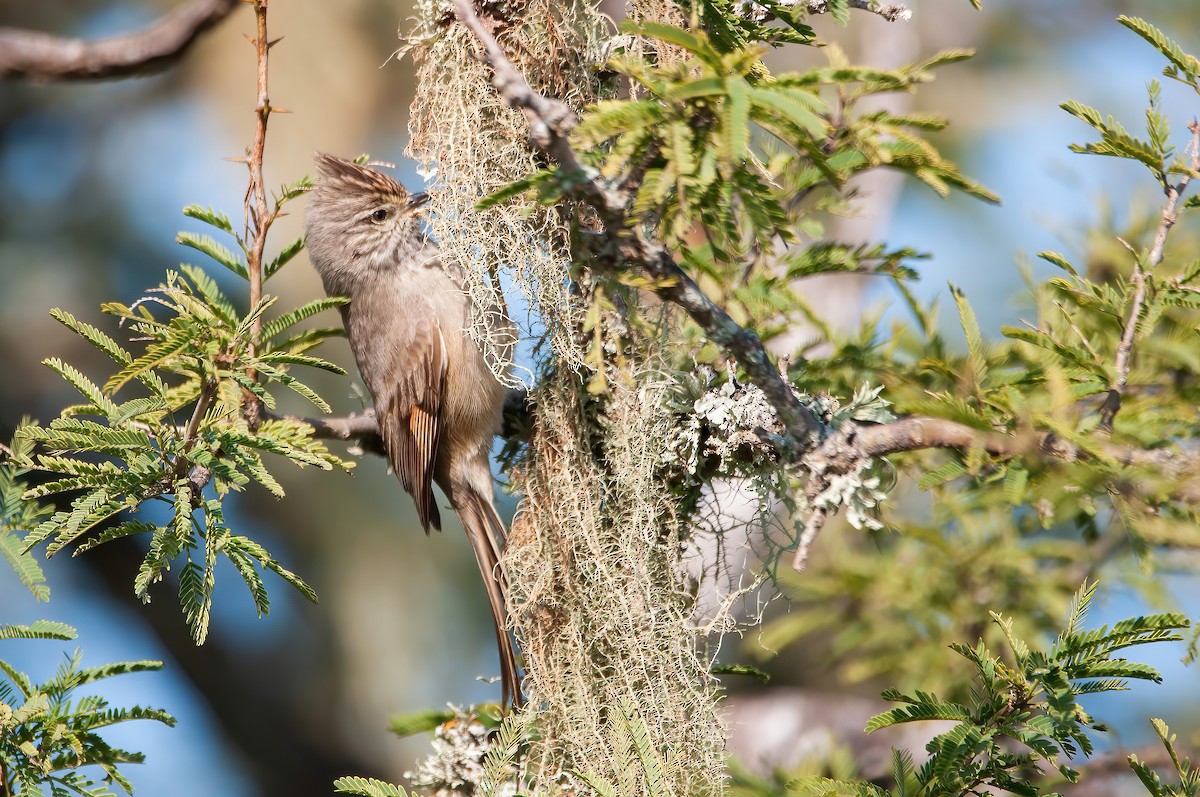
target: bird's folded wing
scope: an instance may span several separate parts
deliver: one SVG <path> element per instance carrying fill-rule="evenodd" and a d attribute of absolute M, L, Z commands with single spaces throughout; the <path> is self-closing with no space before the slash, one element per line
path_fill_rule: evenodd
<path fill-rule="evenodd" d="M 393 467 L 407 492 L 413 497 L 423 528 L 428 532 L 431 526 L 440 530 L 440 515 L 433 497 L 432 485 L 441 429 L 440 415 L 447 362 L 444 339 L 435 315 L 431 314 L 426 323 L 416 326 L 417 318 L 408 319 L 414 326 L 404 338 L 410 344 L 408 348 L 391 352 L 395 366 L 390 372 L 400 376 L 392 384 L 378 386 L 374 397 L 381 433 Z"/>

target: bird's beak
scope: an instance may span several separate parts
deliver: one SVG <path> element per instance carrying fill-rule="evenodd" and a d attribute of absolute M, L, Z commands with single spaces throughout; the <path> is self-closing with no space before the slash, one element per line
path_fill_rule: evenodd
<path fill-rule="evenodd" d="M 430 199 L 429 195 L 423 191 L 411 194 L 407 205 L 407 209 L 414 212 L 428 203 Z"/>

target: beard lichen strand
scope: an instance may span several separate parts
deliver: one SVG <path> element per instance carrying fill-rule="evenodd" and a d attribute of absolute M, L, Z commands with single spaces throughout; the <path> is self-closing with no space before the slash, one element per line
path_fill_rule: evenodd
<path fill-rule="evenodd" d="M 508 538 L 504 559 L 512 593 L 511 615 L 526 658 L 526 686 L 538 733 L 529 758 L 531 793 L 555 793 L 570 769 L 620 784 L 634 765 L 613 744 L 623 706 L 636 705 L 655 750 L 673 760 L 664 794 L 708 795 L 722 792 L 724 736 L 702 640 L 690 620 L 695 599 L 681 587 L 682 526 L 659 470 L 671 420 L 647 367 L 651 343 L 643 340 L 605 401 L 597 402 L 584 392 L 581 294 L 571 291 L 570 224 L 562 210 L 514 200 L 479 212 L 474 205 L 483 196 L 545 164 L 529 144 L 526 116 L 507 107 L 491 85 L 491 71 L 477 59 L 475 40 L 457 24 L 438 27 L 452 17 L 438 0 L 421 0 L 418 25 L 424 36 L 411 48 L 418 65 L 418 85 L 410 116 L 410 152 L 430 177 L 430 223 L 446 257 L 458 261 L 475 308 L 495 307 L 500 289 L 488 272 L 498 273 L 522 294 L 531 314 L 543 328 L 553 358 L 532 397 L 536 410 L 531 440 L 511 481 L 522 492 L 522 505 Z M 506 52 L 536 90 L 568 102 L 577 111 L 600 97 L 594 68 L 608 33 L 593 6 L 533 0 L 495 30 Z M 499 348 L 486 339 L 478 341 L 485 352 Z M 508 305 L 520 312 L 515 293 Z"/>
<path fill-rule="evenodd" d="M 595 452 L 597 443 L 579 423 L 585 398 L 575 375 L 559 370 L 537 388 L 538 424 L 519 477 L 526 494 L 524 508 L 513 529 L 506 558 L 513 589 L 514 620 L 527 658 L 527 689 L 544 708 L 537 718 L 539 737 L 532 752 L 533 768 L 544 776 L 570 769 L 620 784 L 637 765 L 612 744 L 620 729 L 622 705 L 633 704 L 657 753 L 677 766 L 668 766 L 664 795 L 711 795 L 722 791 L 723 728 L 716 712 L 717 693 L 691 617 L 695 598 L 681 587 L 684 527 L 660 475 L 661 447 L 673 419 L 664 402 L 665 386 L 651 384 L 644 375 L 630 381 L 615 379 L 604 415 L 600 457 Z"/>
<path fill-rule="evenodd" d="M 442 244 L 444 256 L 460 263 L 472 302 L 477 309 L 505 305 L 504 289 L 517 289 L 526 299 L 507 301 L 527 335 L 537 325 L 547 329 L 557 359 L 577 368 L 583 362 L 575 344 L 562 332 L 575 326 L 580 312 L 568 293 L 567 282 L 570 271 L 570 222 L 559 208 L 506 203 L 481 211 L 474 208 L 480 198 L 545 164 L 542 158 L 527 142 L 527 124 L 524 115 L 507 107 L 490 84 L 490 69 L 477 58 L 473 37 L 454 23 L 434 36 L 426 35 L 411 48 L 418 66 L 417 91 L 411 111 L 409 154 L 422 165 L 429 178 L 431 230 Z M 537 0 L 522 8 L 525 22 L 504 27 L 503 41 L 533 84 L 550 95 L 565 97 L 577 110 L 598 98 L 599 85 L 594 69 L 603 32 L 600 15 L 584 4 L 553 6 L 546 0 Z M 470 332 L 501 372 L 505 364 L 496 352 L 503 347 L 487 338 L 486 325 L 477 319 Z M 435 20 L 447 18 L 440 4 L 424 3 L 421 10 Z M 427 20 L 421 30 L 431 31 L 433 23 Z"/>

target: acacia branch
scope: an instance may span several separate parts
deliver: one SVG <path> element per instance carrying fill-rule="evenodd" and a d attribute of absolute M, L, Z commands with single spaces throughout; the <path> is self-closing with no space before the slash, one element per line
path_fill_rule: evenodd
<path fill-rule="evenodd" d="M 386 452 L 373 408 L 360 415 L 355 414 L 341 417 L 325 417 L 275 416 L 265 412 L 262 419 L 284 419 L 304 423 L 312 427 L 314 439 L 333 440 L 354 443 L 367 452 L 386 457 Z M 529 393 L 525 388 L 515 388 L 508 391 L 503 408 L 502 425 L 500 436 L 504 439 L 522 438 L 530 420 Z"/>
<path fill-rule="evenodd" d="M 1146 294 L 1146 275 L 1140 262 L 1136 262 L 1131 277 L 1134 287 L 1134 295 L 1118 348 L 1114 364 L 1117 375 L 1116 383 L 1111 386 L 1101 407 L 1097 430 L 1106 434 L 1111 433 L 1115 416 L 1119 412 L 1130 369 L 1132 350 Z M 1163 174 L 1162 181 L 1167 199 L 1160 214 L 1160 220 L 1150 249 L 1146 257 L 1146 271 L 1153 271 L 1163 260 L 1165 243 L 1169 232 L 1177 221 L 1179 209 L 1179 202 L 1191 179 L 1190 175 L 1184 173 L 1176 184 L 1171 184 L 1167 176 Z M 1187 127 L 1193 135 L 1185 152 L 1188 157 L 1187 168 L 1194 172 L 1200 169 L 1200 122 L 1194 120 Z"/>
<path fill-rule="evenodd" d="M 201 35 L 229 15 L 240 0 L 195 0 L 189 4 L 172 11 L 144 30 L 137 33 L 90 41 L 16 28 L 0 28 L 0 77 L 25 78 L 42 81 L 119 78 L 149 74 L 164 69 L 180 58 Z"/>
<path fill-rule="evenodd" d="M 565 192 L 595 209 L 606 234 L 606 244 L 598 253 L 594 265 L 612 269 L 634 265 L 651 278 L 655 295 L 682 308 L 713 342 L 739 363 L 752 383 L 762 389 L 786 427 L 792 454 L 813 444 L 820 428 L 819 421 L 798 399 L 793 390 L 775 368 L 755 332 L 740 326 L 685 273 L 662 244 L 636 231 L 627 210 L 629 196 L 607 185 L 595 170 L 587 166 L 570 144 L 569 135 L 578 122 L 574 112 L 564 103 L 537 93 L 506 55 L 487 27 L 482 23 L 469 0 L 453 0 L 459 20 L 478 39 L 485 52 L 485 60 L 493 69 L 493 86 L 509 106 L 523 111 L 528 119 L 530 140 L 560 165 Z"/>
<path fill-rule="evenodd" d="M 244 200 L 245 238 L 250 309 L 253 313 L 262 300 L 264 273 L 264 252 L 269 229 L 278 215 L 278 204 L 273 210 L 268 206 L 263 171 L 263 162 L 269 118 L 273 110 L 268 95 L 268 62 L 270 49 L 277 42 L 269 41 L 267 34 L 267 16 L 269 0 L 253 0 L 256 23 L 256 36 L 250 40 L 256 51 L 256 104 L 254 111 L 256 120 L 254 140 L 244 160 L 249 170 L 249 180 Z M 247 391 L 244 402 L 244 413 L 251 428 L 256 428 L 263 416 L 263 408 L 260 401 Z M 252 321 L 249 336 L 248 354 L 253 357 L 259 345 L 262 326 L 261 312 Z M 246 375 L 252 380 L 257 380 L 257 373 L 250 368 Z"/>
<path fill-rule="evenodd" d="M 256 308 L 262 297 L 263 259 L 267 234 L 275 215 L 268 208 L 263 173 L 263 159 L 266 141 L 267 125 L 271 110 L 268 94 L 268 56 L 272 44 L 267 37 L 267 18 L 268 0 L 255 0 L 256 35 L 252 43 L 256 51 L 257 73 L 257 92 L 255 137 L 247 159 L 250 179 L 245 200 L 245 216 L 250 247 L 247 260 L 250 308 Z M 251 355 L 262 327 L 261 315 L 253 323 L 251 330 Z"/>
<path fill-rule="evenodd" d="M 827 487 L 830 475 L 848 473 L 865 461 L 907 451 L 936 448 L 966 451 L 979 448 L 1001 457 L 1028 455 L 1068 461 L 1102 458 L 1127 466 L 1152 466 L 1169 475 L 1200 473 L 1200 454 L 1167 450 L 1147 450 L 1108 445 L 1084 447 L 1048 433 L 1024 432 L 1011 435 L 981 430 L 941 418 L 909 417 L 885 424 L 845 423 L 838 431 L 821 440 L 821 426 L 813 413 L 800 403 L 791 386 L 772 365 L 755 332 L 738 325 L 698 287 L 662 244 L 638 231 L 628 213 L 629 194 L 604 182 L 596 171 L 585 164 L 568 139 L 578 120 L 568 106 L 534 91 L 475 12 L 470 0 L 453 0 L 458 18 L 483 46 L 486 62 L 493 68 L 493 85 L 509 106 L 523 111 L 528 119 L 531 142 L 559 164 L 563 192 L 595 209 L 603 228 L 604 242 L 593 254 L 592 265 L 613 270 L 633 266 L 651 278 L 655 295 L 684 309 L 714 343 L 743 367 L 750 382 L 761 389 L 784 425 L 782 459 L 802 463 L 812 475 L 807 491 L 811 498 Z M 1169 199 L 1151 254 L 1154 264 L 1162 259 L 1162 244 L 1177 215 L 1179 198 L 1188 181 L 1186 174 L 1176 186 L 1169 186 Z M 830 512 L 817 506 L 804 530 L 795 558 L 800 568 Z M 1193 123 L 1192 168 L 1200 154 L 1200 125 Z M 1175 497 L 1185 500 L 1200 500 L 1200 491 L 1182 487 Z"/>
<path fill-rule="evenodd" d="M 849 0 L 848 7 L 876 14 L 888 21 L 910 21 L 913 12 L 904 4 L 886 4 L 880 3 L 875 0 Z M 821 14 L 828 13 L 829 9 L 827 0 L 803 0 L 804 8 L 811 14 Z M 784 6 L 797 4 L 787 2 L 779 4 Z"/>
<path fill-rule="evenodd" d="M 951 420 L 910 415 L 885 424 L 847 423 L 835 434 L 826 439 L 807 459 L 825 472 L 848 473 L 861 461 L 906 452 L 936 448 L 963 451 L 978 449 L 999 457 L 1031 456 L 1073 462 L 1103 458 L 1121 466 L 1153 468 L 1166 477 L 1179 478 L 1200 474 L 1200 452 L 1174 449 L 1146 449 L 1103 443 L 1085 447 L 1062 438 L 1051 432 L 1028 431 L 1011 434 L 984 431 Z M 1200 500 L 1200 489 L 1189 482 L 1174 493 L 1176 498 L 1192 502 Z"/>

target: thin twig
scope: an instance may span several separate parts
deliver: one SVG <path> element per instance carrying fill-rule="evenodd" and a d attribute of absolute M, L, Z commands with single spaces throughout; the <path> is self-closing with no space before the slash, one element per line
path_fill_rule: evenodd
<path fill-rule="evenodd" d="M 257 306 L 262 296 L 263 262 L 267 230 L 272 219 L 267 204 L 263 172 L 263 157 L 266 143 L 267 125 L 271 109 L 268 94 L 268 63 L 270 43 L 267 38 L 267 18 L 268 0 L 255 0 L 256 34 L 253 44 L 256 50 L 257 64 L 257 103 L 255 108 L 256 124 L 254 141 L 248 156 L 248 166 L 250 175 L 245 212 L 247 226 L 254 228 L 248 231 L 251 246 L 248 256 L 249 288 L 249 301 L 252 308 Z M 257 335 L 261 330 L 261 321 L 255 321 L 252 330 L 252 348 L 257 341 Z"/>
<path fill-rule="evenodd" d="M 199 427 L 215 396 L 218 388 L 218 383 L 214 378 L 205 381 L 195 407 L 182 436 L 182 449 L 184 456 L 180 456 L 177 460 L 177 468 L 181 468 L 187 464 L 186 454 L 192 450 L 197 440 Z M 183 474 L 180 469 L 176 476 L 182 478 Z"/>
<path fill-rule="evenodd" d="M 1131 278 L 1134 288 L 1133 297 L 1114 363 L 1117 376 L 1116 383 L 1110 386 L 1100 410 L 1097 431 L 1103 434 L 1111 434 L 1114 420 L 1121 407 L 1122 398 L 1128 379 L 1134 342 L 1146 295 L 1146 271 L 1152 272 L 1163 261 L 1165 244 L 1169 232 L 1178 219 L 1179 202 L 1191 179 L 1188 174 L 1183 174 L 1177 183 L 1173 184 L 1164 176 L 1163 185 L 1167 199 L 1161 212 L 1154 239 L 1146 258 L 1144 272 L 1141 262 L 1135 262 Z M 1193 120 L 1188 127 L 1193 136 L 1184 152 L 1188 157 L 1187 167 L 1193 171 L 1200 169 L 1200 122 Z"/>
<path fill-rule="evenodd" d="M 148 28 L 137 33 L 92 41 L 61 37 L 41 32 L 14 28 L 0 28 L 0 77 L 25 78 L 42 81 L 104 79 L 146 75 L 166 68 L 182 57 L 199 36 L 229 15 L 240 0 L 197 0 L 169 13 Z"/>
<path fill-rule="evenodd" d="M 253 0 L 256 23 L 256 34 L 251 43 L 255 46 L 257 65 L 257 92 L 255 137 L 246 159 L 250 177 L 244 204 L 246 235 L 248 240 L 247 265 L 249 288 L 249 304 L 252 312 L 262 300 L 263 260 L 267 234 L 278 213 L 268 208 L 263 171 L 263 162 L 268 122 L 272 110 L 268 95 L 268 65 L 269 51 L 274 43 L 267 38 L 267 16 L 269 0 Z M 252 428 L 259 422 L 262 410 L 260 403 L 253 395 L 246 393 L 245 414 Z M 248 350 L 252 358 L 258 346 L 262 325 L 261 314 L 252 322 Z M 257 374 L 252 369 L 246 374 L 252 380 L 257 379 Z"/>
<path fill-rule="evenodd" d="M 1097 431 L 1103 434 L 1111 434 L 1115 417 L 1121 406 L 1121 401 L 1128 379 L 1132 349 L 1145 298 L 1145 276 L 1139 263 L 1135 263 L 1131 277 L 1134 287 L 1134 293 L 1130 311 L 1122 333 L 1114 364 L 1117 374 L 1116 384 L 1111 386 L 1101 407 Z"/>
<path fill-rule="evenodd" d="M 369 409 L 362 414 L 339 417 L 305 417 L 293 415 L 277 416 L 264 411 L 263 420 L 283 419 L 304 423 L 314 428 L 314 439 L 354 442 L 366 452 L 387 456 L 373 408 Z M 529 391 L 523 388 L 509 389 L 504 405 L 502 426 L 500 437 L 507 440 L 525 438 L 530 420 Z"/>
<path fill-rule="evenodd" d="M 828 510 L 824 507 L 817 507 L 812 510 L 802 532 L 799 539 L 793 561 L 793 569 L 798 572 L 803 572 L 806 568 L 807 562 L 812 546 L 828 520 Z"/>
<path fill-rule="evenodd" d="M 913 12 L 904 4 L 888 4 L 880 3 L 875 0 L 849 0 L 848 7 L 878 15 L 888 21 L 910 21 Z M 823 14 L 829 11 L 827 0 L 805 0 L 803 4 L 809 14 Z M 779 5 L 785 6 L 795 4 L 786 2 Z"/>
<path fill-rule="evenodd" d="M 740 364 L 751 382 L 760 387 L 788 430 L 790 454 L 794 455 L 813 443 L 820 429 L 819 421 L 798 399 L 791 387 L 777 372 L 755 332 L 740 326 L 702 291 L 695 281 L 680 268 L 663 245 L 636 231 L 627 211 L 629 196 L 607 185 L 594 170 L 586 166 L 570 144 L 569 135 L 578 122 L 568 105 L 534 91 L 475 12 L 470 0 L 453 0 L 458 18 L 476 37 L 485 49 L 485 59 L 493 70 L 493 86 L 509 106 L 523 110 L 528 120 L 531 141 L 558 163 L 565 176 L 562 183 L 568 193 L 595 209 L 604 227 L 605 243 L 594 255 L 593 264 L 610 269 L 635 266 L 651 277 L 654 294 L 686 311 L 712 341 Z"/>

